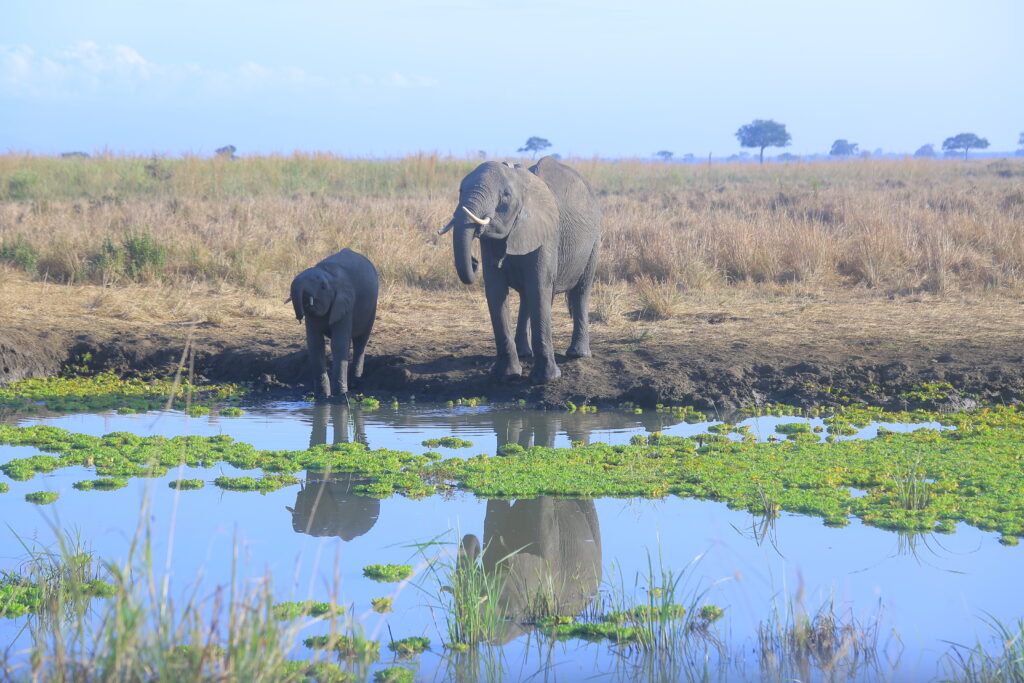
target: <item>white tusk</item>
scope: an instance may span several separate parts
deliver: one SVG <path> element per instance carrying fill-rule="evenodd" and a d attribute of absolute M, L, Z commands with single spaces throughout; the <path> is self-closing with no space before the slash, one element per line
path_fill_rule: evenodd
<path fill-rule="evenodd" d="M 453 218 L 449 223 L 445 225 L 442 229 L 438 231 L 437 235 L 442 235 L 446 233 L 451 230 L 454 226 L 455 222 Z"/>
<path fill-rule="evenodd" d="M 492 219 L 489 217 L 482 219 L 473 214 L 467 207 L 463 206 L 461 208 L 468 214 L 470 218 L 481 226 L 485 226 L 489 224 Z"/>

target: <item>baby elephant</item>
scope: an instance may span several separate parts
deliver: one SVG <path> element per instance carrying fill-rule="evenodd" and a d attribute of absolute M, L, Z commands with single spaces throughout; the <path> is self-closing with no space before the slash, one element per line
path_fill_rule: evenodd
<path fill-rule="evenodd" d="M 314 395 L 318 399 L 345 394 L 348 390 L 348 371 L 350 347 L 354 347 L 353 362 L 353 376 L 358 379 L 362 374 L 365 350 L 374 323 L 378 293 L 378 275 L 372 263 L 364 256 L 346 248 L 297 275 L 291 285 L 291 298 L 297 319 L 301 322 L 305 316 L 307 345 L 313 366 Z M 328 376 L 324 336 L 331 338 L 332 363 Z"/>

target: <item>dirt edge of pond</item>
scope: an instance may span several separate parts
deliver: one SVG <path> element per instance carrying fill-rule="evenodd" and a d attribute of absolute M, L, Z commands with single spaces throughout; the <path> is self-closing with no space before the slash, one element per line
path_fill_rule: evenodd
<path fill-rule="evenodd" d="M 647 408 L 661 402 L 723 412 L 747 405 L 772 402 L 803 406 L 861 402 L 898 409 L 922 406 L 958 409 L 980 404 L 1019 402 L 1024 394 L 1024 308 L 1018 300 L 980 299 L 971 302 L 947 298 L 890 300 L 864 296 L 822 297 L 686 299 L 670 320 L 645 321 L 623 316 L 613 324 L 595 322 L 591 326 L 593 358 L 572 360 L 556 355 L 563 377 L 547 385 L 531 386 L 526 377 L 531 361 L 523 360 L 524 378 L 512 383 L 494 383 L 486 377 L 493 358 L 493 342 L 482 293 L 467 290 L 450 293 L 399 292 L 380 306 L 362 380 L 352 390 L 378 395 L 443 401 L 478 396 L 501 402 L 523 399 L 530 405 L 563 409 L 567 402 L 608 406 L 630 401 Z M 174 312 L 164 289 L 122 290 L 10 280 L 0 283 L 0 294 L 13 304 L 0 312 L 0 385 L 23 378 L 55 375 L 88 357 L 88 371 L 113 370 L 124 375 L 175 372 L 188 342 L 195 374 L 200 379 L 250 383 L 256 391 L 298 396 L 310 390 L 303 328 L 279 298 L 232 297 L 214 292 L 188 298 L 187 316 Z M 956 390 L 929 401 L 917 401 L 906 393 L 924 383 L 948 383 Z M 563 351 L 571 330 L 565 311 L 555 311 L 555 349 Z"/>
<path fill-rule="evenodd" d="M 525 400 L 532 405 L 561 408 L 568 402 L 607 406 L 629 401 L 645 407 L 659 403 L 684 405 L 725 412 L 746 405 L 770 402 L 797 405 L 823 405 L 857 400 L 899 409 L 936 401 L 907 401 L 908 390 L 923 383 L 949 383 L 957 392 L 937 404 L 950 409 L 1020 401 L 1024 384 L 1024 365 L 1017 348 L 977 346 L 941 349 L 938 353 L 915 349 L 888 348 L 886 353 L 847 353 L 845 357 L 801 348 L 798 355 L 767 349 L 693 347 L 664 340 L 657 342 L 596 345 L 594 358 L 571 360 L 558 356 L 562 378 L 547 385 L 531 386 L 527 380 L 498 384 L 486 378 L 491 359 L 489 342 L 461 344 L 456 352 L 441 353 L 412 344 L 378 345 L 367 358 L 364 378 L 353 387 L 355 391 L 441 401 L 481 395 L 493 401 Z M 127 375 L 173 372 L 183 357 L 185 330 L 123 330 L 116 333 L 43 333 L 26 329 L 0 330 L 0 384 L 28 377 L 54 375 L 87 357 L 90 371 L 111 370 Z M 207 380 L 251 383 L 256 391 L 298 395 L 308 390 L 306 351 L 300 343 L 281 344 L 256 338 L 221 338 L 216 328 L 198 328 L 192 340 L 195 376 Z M 530 363 L 524 359 L 524 376 Z"/>

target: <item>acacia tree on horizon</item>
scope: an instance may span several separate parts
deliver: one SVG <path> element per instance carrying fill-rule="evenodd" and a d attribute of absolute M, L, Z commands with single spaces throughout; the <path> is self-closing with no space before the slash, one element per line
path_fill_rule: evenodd
<path fill-rule="evenodd" d="M 829 153 L 832 156 L 850 156 L 857 153 L 858 143 L 851 143 L 844 139 L 838 139 L 834 141 Z"/>
<path fill-rule="evenodd" d="M 970 148 L 981 149 L 989 148 L 989 143 L 986 138 L 982 138 L 973 133 L 962 133 L 946 139 L 942 144 L 943 150 L 950 151 L 963 150 L 964 154 L 964 160 L 968 159 L 968 152 Z"/>
<path fill-rule="evenodd" d="M 737 130 L 736 135 L 742 147 L 755 148 L 760 148 L 759 163 L 763 163 L 763 155 L 765 147 L 784 147 L 789 145 L 791 141 L 791 135 L 787 132 L 784 124 L 777 123 L 773 120 L 766 120 L 756 119 L 749 124 L 742 126 Z"/>
<path fill-rule="evenodd" d="M 533 158 L 536 158 L 536 153 L 552 146 L 552 144 L 545 138 L 534 136 L 529 137 L 524 146 L 516 150 L 519 152 L 533 152 Z"/>

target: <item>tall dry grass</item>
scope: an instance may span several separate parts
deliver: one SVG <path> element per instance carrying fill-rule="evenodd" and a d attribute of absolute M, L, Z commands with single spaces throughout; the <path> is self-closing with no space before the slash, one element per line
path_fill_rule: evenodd
<path fill-rule="evenodd" d="M 388 161 L 350 160 L 323 154 L 226 159 L 105 157 L 69 160 L 8 154 L 0 157 L 0 261 L 52 281 L 121 284 L 158 281 L 170 286 L 190 286 L 196 282 L 227 283 L 268 295 L 280 295 L 296 272 L 347 245 L 371 257 L 385 282 L 425 290 L 459 287 L 451 266 L 450 240 L 435 235 L 456 205 L 459 181 L 478 162 L 423 155 Z M 870 290 L 887 294 L 983 292 L 1019 293 L 1024 277 L 1024 164 L 1020 161 L 858 161 L 755 165 L 739 164 L 701 165 L 573 160 L 601 197 L 605 229 L 599 280 L 610 287 L 639 286 L 651 295 L 679 292 L 707 292 L 729 287 L 791 291 Z"/>

